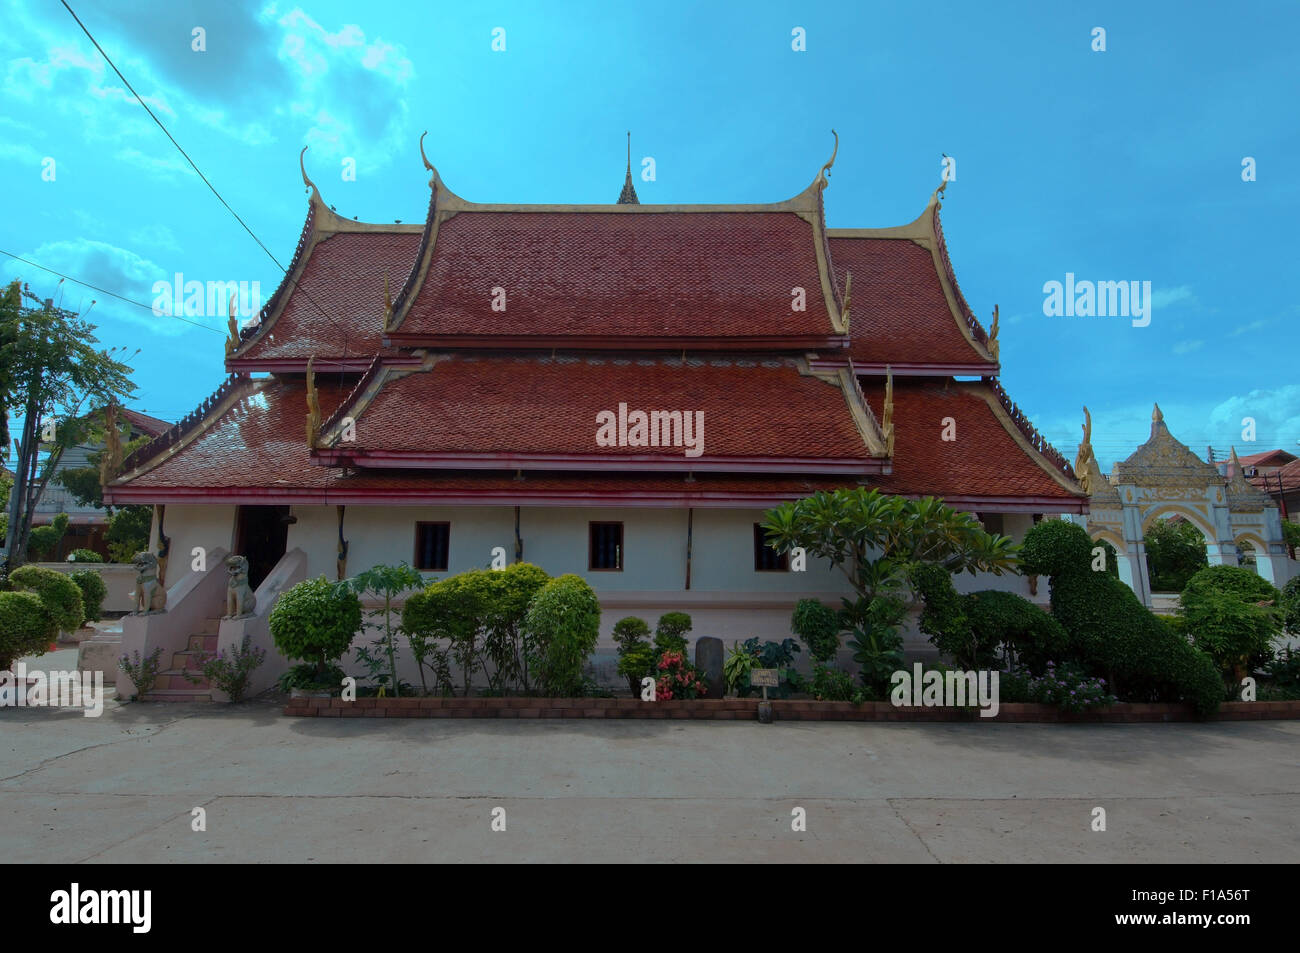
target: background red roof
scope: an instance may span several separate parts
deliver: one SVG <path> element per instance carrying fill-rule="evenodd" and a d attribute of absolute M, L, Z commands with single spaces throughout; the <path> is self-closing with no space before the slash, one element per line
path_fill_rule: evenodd
<path fill-rule="evenodd" d="M 792 212 L 511 212 L 462 212 L 439 225 L 431 265 L 416 298 L 397 330 L 403 334 L 479 334 L 636 336 L 833 335 L 822 291 L 811 226 Z M 806 311 L 792 311 L 792 287 L 806 289 Z M 493 287 L 506 289 L 506 311 L 492 311 Z"/>

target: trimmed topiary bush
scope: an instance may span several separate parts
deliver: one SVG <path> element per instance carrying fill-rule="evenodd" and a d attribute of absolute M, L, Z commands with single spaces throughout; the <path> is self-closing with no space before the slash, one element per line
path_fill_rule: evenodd
<path fill-rule="evenodd" d="M 1281 595 L 1273 585 L 1250 570 L 1236 566 L 1218 565 L 1204 568 L 1192 576 L 1181 596 L 1179 611 L 1180 627 L 1192 640 L 1194 644 L 1212 658 L 1224 676 L 1235 683 L 1247 675 L 1251 658 L 1267 652 L 1273 638 L 1281 633 Z"/>
<path fill-rule="evenodd" d="M 9 577 L 11 585 L 17 590 L 27 590 L 35 593 L 47 609 L 58 631 L 73 631 L 80 628 L 85 617 L 81 592 L 76 583 L 61 572 L 27 564 L 12 572 Z"/>
<path fill-rule="evenodd" d="M 104 559 L 100 554 L 88 549 L 83 548 L 74 550 L 66 556 L 66 562 L 91 563 L 103 563 Z"/>
<path fill-rule="evenodd" d="M 925 564 L 913 567 L 910 577 L 913 587 L 924 600 L 919 629 L 932 637 L 930 641 L 958 667 L 970 670 L 989 668 L 997 665 L 999 649 L 1006 654 L 1010 663 L 1040 674 L 1047 662 L 1066 656 L 1069 649 L 1069 637 L 1060 624 L 1036 605 L 1013 593 L 985 590 L 963 595 L 957 593 L 949 572 L 940 565 Z"/>
<path fill-rule="evenodd" d="M 315 579 L 302 581 L 282 594 L 269 614 L 269 624 L 274 644 L 286 657 L 315 663 L 318 674 L 323 675 L 329 663 L 342 657 L 349 649 L 362 623 L 361 604 L 358 596 L 346 586 L 331 582 L 323 575 Z"/>
<path fill-rule="evenodd" d="M 801 639 L 808 648 L 811 656 L 817 662 L 826 662 L 834 659 L 840 646 L 840 614 L 815 599 L 800 599 L 792 612 L 791 631 Z"/>
<path fill-rule="evenodd" d="M 583 686 L 583 666 L 596 645 L 599 635 L 600 605 L 595 593 L 586 581 L 574 574 L 566 574 L 549 581 L 535 597 L 524 620 L 523 628 L 529 633 L 533 658 L 532 668 L 543 691 L 552 697 L 572 697 L 580 694 Z"/>
<path fill-rule="evenodd" d="M 647 676 L 654 677 L 656 660 L 653 648 L 648 642 L 639 642 L 620 655 L 616 672 L 628 680 L 629 688 L 634 697 L 639 697 L 642 680 Z"/>
<path fill-rule="evenodd" d="M 1300 634 L 1300 575 L 1297 575 L 1285 584 L 1282 590 L 1281 603 L 1284 627 L 1288 632 Z"/>
<path fill-rule="evenodd" d="M 0 591 L 0 671 L 9 670 L 15 660 L 24 656 L 43 652 L 51 641 L 58 636 L 58 628 L 50 612 L 36 593 L 23 591 Z"/>
<path fill-rule="evenodd" d="M 1223 684 L 1213 661 L 1146 608 L 1126 585 L 1108 573 L 1091 570 L 1092 541 L 1084 529 L 1066 520 L 1047 519 L 1032 527 L 1026 535 L 1021 552 L 1022 571 L 1050 577 L 1052 615 L 1069 633 L 1071 653 L 1090 675 L 1105 676 L 1108 685 L 1122 699 L 1133 701 L 1188 701 L 1203 715 L 1215 711 L 1224 695 Z"/>
<path fill-rule="evenodd" d="M 70 521 L 67 513 L 59 513 L 53 519 L 50 525 L 34 527 L 30 531 L 28 545 L 28 555 L 34 561 L 44 561 L 52 555 L 66 533 Z"/>
<path fill-rule="evenodd" d="M 83 604 L 83 617 L 82 624 L 93 621 L 99 621 L 102 616 L 102 604 L 107 595 L 107 587 L 97 570 L 78 570 L 68 574 L 68 578 L 78 587 L 81 592 Z"/>
<path fill-rule="evenodd" d="M 662 615 L 658 621 L 655 632 L 654 645 L 656 658 L 666 652 L 675 652 L 686 653 L 688 642 L 685 636 L 692 628 L 691 616 L 683 612 L 669 612 Z"/>
<path fill-rule="evenodd" d="M 646 622 L 639 617 L 629 616 L 621 619 L 613 625 L 612 633 L 613 639 L 618 646 L 620 655 L 625 653 L 639 644 L 648 644 L 651 630 Z"/>

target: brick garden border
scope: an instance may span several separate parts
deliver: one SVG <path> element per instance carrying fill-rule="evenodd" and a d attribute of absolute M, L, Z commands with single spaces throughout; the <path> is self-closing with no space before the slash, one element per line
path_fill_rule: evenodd
<path fill-rule="evenodd" d="M 474 718 L 610 718 L 720 720 L 757 721 L 758 699 L 711 699 L 646 702 L 630 698 L 361 698 L 347 703 L 339 698 L 290 698 L 283 714 L 301 717 Z M 856 706 L 849 702 L 772 700 L 774 721 L 810 721 L 1126 723 L 1300 719 L 1300 701 L 1225 702 L 1213 717 L 1201 720 L 1188 704 L 1124 703 L 1081 714 L 1067 714 L 1052 706 L 1035 703 L 1004 703 L 994 718 L 980 718 L 976 712 L 941 708 L 895 707 L 887 702 L 867 702 Z"/>

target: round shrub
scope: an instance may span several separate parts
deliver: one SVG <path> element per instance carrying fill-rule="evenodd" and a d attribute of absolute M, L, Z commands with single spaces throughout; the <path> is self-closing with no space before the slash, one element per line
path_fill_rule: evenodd
<path fill-rule="evenodd" d="M 1217 565 L 1200 570 L 1192 576 L 1181 596 L 1179 612 L 1180 628 L 1190 636 L 1196 646 L 1210 655 L 1222 673 L 1235 680 L 1245 676 L 1251 656 L 1265 652 L 1281 627 L 1280 593 L 1271 583 L 1249 570 L 1235 566 Z"/>
<path fill-rule="evenodd" d="M 981 641 L 1000 643 L 1017 663 L 1036 673 L 1041 672 L 1048 662 L 1066 655 L 1069 651 L 1069 636 L 1059 622 L 1042 609 L 1017 594 L 994 590 L 972 592 L 964 598 L 965 613 L 973 629 L 980 634 Z"/>
<path fill-rule="evenodd" d="M 346 586 L 331 582 L 323 575 L 316 579 L 304 581 L 292 587 L 281 596 L 269 615 L 269 625 L 275 646 L 287 657 L 316 663 L 318 672 L 323 673 L 327 664 L 342 657 L 348 650 L 362 623 L 360 598 Z"/>
<path fill-rule="evenodd" d="M 839 614 L 816 599 L 801 599 L 796 605 L 792 614 L 791 631 L 805 643 L 813 659 L 820 662 L 826 662 L 834 658 L 839 648 Z"/>
<path fill-rule="evenodd" d="M 1031 575 L 1053 576 L 1073 571 L 1091 571 L 1091 556 L 1092 540 L 1082 528 L 1069 521 L 1061 519 L 1045 519 L 1032 527 L 1026 534 L 1019 556 L 1021 572 Z"/>
<path fill-rule="evenodd" d="M 80 589 L 83 602 L 83 623 L 100 620 L 102 616 L 102 604 L 107 595 L 107 588 L 98 571 L 88 569 L 75 571 L 69 574 L 69 578 Z"/>
<path fill-rule="evenodd" d="M 15 659 L 28 655 L 43 652 L 51 640 L 57 637 L 58 629 L 50 612 L 36 593 L 21 591 L 0 591 L 0 671 L 8 670 Z"/>
<path fill-rule="evenodd" d="M 630 690 L 634 696 L 639 696 L 643 677 L 655 675 L 654 669 L 656 658 L 653 649 L 648 642 L 640 642 L 630 648 L 620 656 L 617 668 L 618 674 L 627 678 Z"/>
<path fill-rule="evenodd" d="M 85 617 L 81 591 L 67 575 L 58 571 L 30 565 L 26 565 L 12 572 L 9 578 L 15 590 L 26 590 L 36 594 L 49 612 L 58 631 L 73 631 L 80 628 Z"/>
<path fill-rule="evenodd" d="M 619 647 L 619 654 L 624 655 L 639 644 L 648 644 L 650 629 L 647 623 L 638 617 L 630 616 L 619 620 L 613 627 L 612 634 L 614 640 Z"/>
<path fill-rule="evenodd" d="M 549 581 L 535 597 L 525 618 L 523 627 L 531 636 L 530 651 L 535 660 L 534 668 L 543 691 L 554 697 L 571 697 L 581 693 L 583 666 L 596 645 L 599 634 L 600 606 L 595 593 L 586 581 L 574 574 L 566 574 Z"/>
<path fill-rule="evenodd" d="M 103 563 L 104 559 L 100 554 L 88 549 L 74 549 L 66 558 L 66 562 L 93 563 Z"/>
<path fill-rule="evenodd" d="M 662 615 L 658 621 L 655 632 L 654 644 L 657 656 L 661 656 L 664 652 L 676 652 L 685 653 L 688 643 L 685 635 L 692 629 L 692 620 L 688 614 L 681 612 L 669 612 Z"/>

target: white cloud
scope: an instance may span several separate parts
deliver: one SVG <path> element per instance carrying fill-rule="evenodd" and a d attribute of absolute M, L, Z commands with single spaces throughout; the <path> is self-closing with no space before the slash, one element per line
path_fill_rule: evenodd
<path fill-rule="evenodd" d="M 1180 286 L 1168 289 L 1154 289 L 1151 296 L 1151 306 L 1155 309 L 1163 309 L 1182 301 L 1195 302 L 1195 296 L 1189 286 Z"/>
<path fill-rule="evenodd" d="M 1173 350 L 1176 355 L 1183 355 L 1196 350 L 1203 346 L 1204 340 L 1185 340 L 1174 345 Z"/>

